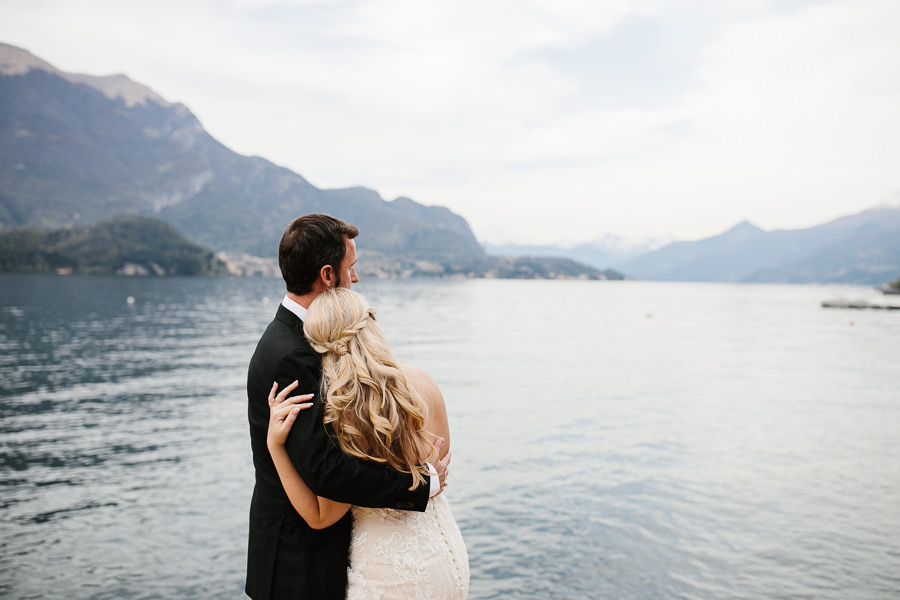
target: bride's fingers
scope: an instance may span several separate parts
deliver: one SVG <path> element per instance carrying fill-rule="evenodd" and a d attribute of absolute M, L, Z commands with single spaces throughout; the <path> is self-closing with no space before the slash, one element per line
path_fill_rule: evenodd
<path fill-rule="evenodd" d="M 300 383 L 296 380 L 288 385 L 275 396 L 275 402 L 278 403 L 283 402 L 289 393 L 297 388 Z"/>
<path fill-rule="evenodd" d="M 296 411 L 297 412 L 308 409 L 313 405 L 310 401 L 306 403 L 293 405 L 291 404 L 284 404 L 273 407 L 272 414 L 273 419 L 278 423 L 283 422 L 288 425 L 287 420 L 290 414 Z M 293 419 L 289 422 L 292 423 Z"/>
<path fill-rule="evenodd" d="M 314 396 L 314 394 L 302 394 L 304 395 L 293 396 L 289 398 L 283 400 L 282 403 L 287 404 L 291 404 L 295 405 L 299 403 L 303 403 L 310 402 Z"/>
<path fill-rule="evenodd" d="M 291 408 L 284 420 L 284 426 L 288 428 L 292 426 L 298 415 L 303 405 L 299 405 Z"/>
<path fill-rule="evenodd" d="M 299 383 L 296 379 L 294 382 L 287 386 L 281 392 L 276 395 L 278 388 L 278 383 L 274 382 L 268 396 L 268 402 L 270 406 L 276 405 L 283 401 L 289 393 L 298 387 Z"/>

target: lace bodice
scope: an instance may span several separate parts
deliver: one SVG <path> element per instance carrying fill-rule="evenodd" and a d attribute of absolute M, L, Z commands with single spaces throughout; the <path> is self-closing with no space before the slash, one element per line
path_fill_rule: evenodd
<path fill-rule="evenodd" d="M 461 533 L 453 517 L 445 493 L 430 500 L 426 511 L 421 512 L 353 507 L 354 524 L 350 550 L 350 568 L 348 574 L 348 600 L 408 600 L 447 599 L 462 600 L 467 597 L 469 580 L 468 556 Z"/>

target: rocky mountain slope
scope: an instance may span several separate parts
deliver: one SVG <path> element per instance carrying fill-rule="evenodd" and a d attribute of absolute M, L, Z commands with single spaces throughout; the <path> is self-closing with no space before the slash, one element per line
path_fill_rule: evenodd
<path fill-rule="evenodd" d="M 376 192 L 363 188 L 321 190 L 301 176 L 264 159 L 236 154 L 212 138 L 184 105 L 167 103 L 159 94 L 122 76 L 96 77 L 64 73 L 22 49 L 0 43 L 0 226 L 33 226 L 52 227 L 88 225 L 117 214 L 151 215 L 171 224 L 193 241 L 211 249 L 273 257 L 282 231 L 295 216 L 310 212 L 325 212 L 349 220 L 361 228 L 360 246 L 375 253 L 454 264 L 482 260 L 485 255 L 464 219 L 444 208 L 425 206 L 404 198 L 386 203 Z"/>

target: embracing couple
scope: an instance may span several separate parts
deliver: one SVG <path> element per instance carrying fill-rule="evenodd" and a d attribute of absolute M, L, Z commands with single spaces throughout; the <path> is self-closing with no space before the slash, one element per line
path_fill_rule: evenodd
<path fill-rule="evenodd" d="M 313 214 L 298 218 L 285 230 L 279 246 L 279 265 L 288 291 L 250 361 L 248 377 L 249 422 L 256 481 L 251 504 L 246 592 L 253 599 L 344 599 L 466 598 L 469 580 L 468 559 L 463 539 L 442 492 L 450 460 L 447 414 L 440 390 L 422 369 L 397 364 L 365 299 L 349 289 L 358 279 L 355 269 L 357 228 L 329 215 Z"/>

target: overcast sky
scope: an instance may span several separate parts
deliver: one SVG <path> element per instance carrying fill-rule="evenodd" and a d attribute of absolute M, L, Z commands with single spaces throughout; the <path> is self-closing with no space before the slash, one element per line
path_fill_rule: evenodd
<path fill-rule="evenodd" d="M 422 203 L 447 206 L 466 218 L 481 241 L 534 243 L 579 242 L 612 233 L 632 240 L 665 235 L 688 240 L 716 234 L 747 218 L 765 229 L 806 227 L 879 205 L 900 203 L 900 1 L 632 0 L 147 0 L 0 0 L 0 41 L 23 47 L 64 71 L 103 75 L 123 73 L 172 101 L 186 104 L 214 137 L 239 153 L 258 155 L 296 171 L 320 188 L 366 185 L 388 199 L 403 195 Z"/>

